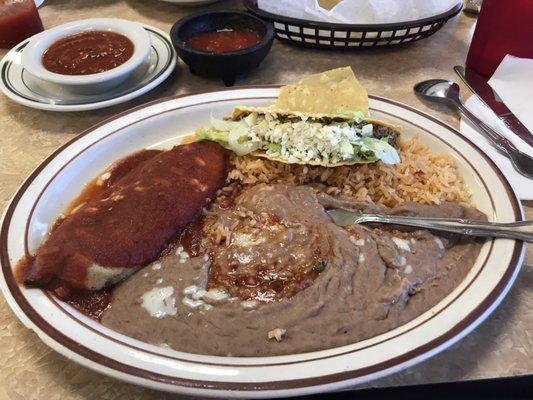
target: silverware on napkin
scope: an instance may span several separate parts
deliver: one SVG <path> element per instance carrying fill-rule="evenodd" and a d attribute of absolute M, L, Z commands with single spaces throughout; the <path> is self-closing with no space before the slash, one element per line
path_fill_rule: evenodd
<path fill-rule="evenodd" d="M 414 91 L 420 98 L 435 102 L 442 103 L 453 106 L 459 109 L 467 119 L 471 121 L 478 129 L 493 145 L 497 149 L 509 158 L 512 164 L 517 171 L 528 178 L 533 179 L 533 158 L 517 149 L 513 143 L 498 133 L 482 121 L 463 105 L 459 97 L 459 86 L 454 82 L 441 79 L 431 79 L 419 83 L 414 86 Z"/>
<path fill-rule="evenodd" d="M 495 237 L 514 239 L 520 240 L 528 242 L 533 242 L 533 221 L 525 221 L 509 223 L 498 223 L 478 221 L 464 219 L 442 218 L 431 218 L 402 216 L 378 214 L 362 214 L 342 209 L 330 209 L 326 211 L 335 223 L 340 226 L 346 226 L 354 224 L 367 223 L 379 223 L 400 225 L 434 230 L 450 232 L 468 236 Z"/>
<path fill-rule="evenodd" d="M 471 69 L 460 66 L 455 66 L 454 69 L 457 74 L 469 88 L 473 93 L 477 95 L 486 106 L 492 110 L 495 114 L 506 126 L 506 127 L 520 138 L 531 146 L 533 146 L 533 135 L 520 121 L 503 102 L 498 99 L 493 90 L 486 79 Z"/>

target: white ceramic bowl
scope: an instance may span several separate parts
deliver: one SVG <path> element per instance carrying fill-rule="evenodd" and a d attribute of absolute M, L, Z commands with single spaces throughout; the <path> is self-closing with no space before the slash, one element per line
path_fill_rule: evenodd
<path fill-rule="evenodd" d="M 130 76 L 150 55 L 151 40 L 149 35 L 140 24 L 125 20 L 113 18 L 96 18 L 76 21 L 54 27 L 34 36 L 22 52 L 21 63 L 28 72 L 42 81 L 44 85 L 59 85 L 63 89 L 78 93 L 95 93 L 105 91 L 117 86 Z M 55 42 L 67 36 L 88 31 L 109 31 L 124 35 L 130 39 L 134 45 L 134 51 L 132 57 L 122 64 L 108 71 L 87 75 L 65 75 L 52 72 L 46 69 L 42 62 L 42 57 L 45 51 Z"/>

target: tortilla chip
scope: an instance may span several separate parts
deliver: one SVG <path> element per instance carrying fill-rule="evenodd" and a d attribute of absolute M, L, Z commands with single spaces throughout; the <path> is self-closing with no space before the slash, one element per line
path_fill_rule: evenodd
<path fill-rule="evenodd" d="M 274 108 L 296 112 L 327 114 L 336 115 L 348 112 L 362 112 L 366 117 L 368 114 L 368 96 L 366 91 L 363 86 L 359 83 L 350 67 L 345 67 L 327 71 L 322 73 L 306 76 L 295 85 L 288 85 L 281 88 Z"/>
<path fill-rule="evenodd" d="M 319 6 L 325 9 L 330 10 L 340 3 L 340 0 L 318 0 L 318 2 Z"/>

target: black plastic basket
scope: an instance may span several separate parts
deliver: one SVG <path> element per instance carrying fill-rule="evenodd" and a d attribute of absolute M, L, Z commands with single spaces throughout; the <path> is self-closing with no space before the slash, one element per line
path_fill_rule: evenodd
<path fill-rule="evenodd" d="M 444 13 L 420 20 L 399 23 L 363 25 L 319 22 L 282 16 L 264 11 L 258 8 L 257 0 L 244 0 L 244 4 L 248 11 L 257 16 L 274 24 L 275 34 L 278 39 L 296 45 L 319 48 L 358 50 L 363 49 L 388 47 L 416 41 L 429 37 L 443 27 L 446 22 L 460 12 L 463 6 L 463 1 L 458 2 L 456 6 Z"/>

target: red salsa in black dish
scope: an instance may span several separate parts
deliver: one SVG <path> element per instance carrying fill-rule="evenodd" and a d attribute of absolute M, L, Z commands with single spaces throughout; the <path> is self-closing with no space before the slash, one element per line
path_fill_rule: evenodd
<path fill-rule="evenodd" d="M 225 29 L 211 32 L 205 32 L 190 38 L 186 41 L 187 46 L 193 49 L 207 52 L 222 53 L 236 51 L 251 47 L 259 43 L 261 39 L 256 33 L 244 31 L 240 31 L 229 29 Z"/>
<path fill-rule="evenodd" d="M 130 39 L 123 35 L 118 33 L 105 31 L 89 31 L 67 36 L 53 43 L 44 53 L 42 57 L 42 61 L 43 65 L 48 71 L 64 75 L 88 75 L 107 71 L 117 67 L 127 61 L 132 57 L 134 50 L 134 45 Z"/>

